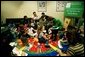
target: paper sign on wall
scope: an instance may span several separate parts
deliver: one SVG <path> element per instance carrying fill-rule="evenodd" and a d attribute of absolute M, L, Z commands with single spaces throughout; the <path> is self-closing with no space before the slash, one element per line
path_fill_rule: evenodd
<path fill-rule="evenodd" d="M 72 19 L 66 18 L 65 17 L 64 26 L 65 30 L 68 26 L 71 20 Z"/>

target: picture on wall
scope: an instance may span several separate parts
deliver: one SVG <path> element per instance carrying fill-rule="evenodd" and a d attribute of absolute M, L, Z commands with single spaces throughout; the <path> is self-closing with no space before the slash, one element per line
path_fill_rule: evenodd
<path fill-rule="evenodd" d="M 37 3 L 38 11 L 41 12 L 46 12 L 47 6 L 47 2 L 45 1 L 38 1 Z"/>
<path fill-rule="evenodd" d="M 64 12 L 64 9 L 66 5 L 69 1 L 56 1 L 56 11 L 59 12 Z"/>

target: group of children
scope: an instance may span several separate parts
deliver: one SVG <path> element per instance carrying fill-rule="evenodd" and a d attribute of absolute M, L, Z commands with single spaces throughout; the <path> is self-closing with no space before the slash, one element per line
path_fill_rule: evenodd
<path fill-rule="evenodd" d="M 52 41 L 52 33 L 51 29 L 52 27 L 52 23 L 50 23 L 48 27 L 46 24 L 48 24 L 45 22 L 47 22 L 45 18 L 49 19 L 48 20 L 53 18 L 49 18 L 51 17 L 45 15 L 45 13 L 42 13 L 42 15 L 38 21 L 37 17 L 36 12 L 33 12 L 34 16 L 35 16 L 34 19 L 32 17 L 29 23 L 25 23 L 26 21 L 24 20 L 28 17 L 24 16 L 24 19 L 22 23 L 21 21 L 20 25 L 19 23 L 17 27 L 16 24 L 13 28 L 12 26 L 11 29 L 10 29 L 15 39 L 13 40 L 14 42 L 11 42 L 10 45 L 15 47 L 14 48 L 12 51 L 13 53 L 14 54 L 18 56 L 26 56 L 28 55 L 24 52 L 23 51 L 25 50 L 30 51 L 30 50 L 35 52 L 36 53 L 44 52 L 50 48 L 48 45 L 48 43 L 51 43 Z M 16 45 L 14 44 L 13 44 L 15 41 Z M 53 37 L 56 37 L 55 41 L 57 38 L 56 36 Z"/>
<path fill-rule="evenodd" d="M 29 50 L 32 50 L 34 51 L 37 52 L 37 49 L 38 49 L 38 45 L 40 45 L 40 46 L 43 44 L 45 45 L 44 48 L 45 48 L 46 44 L 48 44 L 49 41 L 50 41 L 51 34 L 47 34 L 46 31 L 43 30 L 43 27 L 40 27 L 37 30 L 34 30 L 32 27 L 28 27 L 26 29 L 22 30 L 21 31 L 17 30 L 15 33 L 20 33 L 18 34 L 18 38 L 17 37 L 15 41 L 16 41 L 17 45 L 15 47 L 19 46 L 20 48 L 19 50 L 24 50 L 25 48 L 28 47 L 28 49 L 27 49 L 29 51 Z M 13 50 L 15 50 L 15 48 Z M 38 52 L 40 52 L 39 50 Z M 16 54 L 18 54 L 17 52 Z M 20 28 L 20 29 L 22 29 Z M 13 52 L 15 52 L 13 51 Z M 35 50 L 34 49 L 35 49 Z M 17 51 L 18 51 L 18 50 Z M 25 54 L 24 54 L 25 55 Z"/>

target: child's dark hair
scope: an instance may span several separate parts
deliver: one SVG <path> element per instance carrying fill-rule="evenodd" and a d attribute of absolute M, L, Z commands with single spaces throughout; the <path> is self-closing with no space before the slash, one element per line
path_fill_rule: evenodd
<path fill-rule="evenodd" d="M 68 26 L 66 34 L 66 36 L 70 45 L 74 45 L 78 43 L 82 43 L 81 38 L 77 37 L 78 35 L 76 28 L 73 26 Z"/>

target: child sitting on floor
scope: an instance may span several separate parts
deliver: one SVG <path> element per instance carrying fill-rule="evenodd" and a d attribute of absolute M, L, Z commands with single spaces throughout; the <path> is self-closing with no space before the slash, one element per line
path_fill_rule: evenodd
<path fill-rule="evenodd" d="M 12 51 L 15 56 L 27 56 L 27 52 L 26 54 L 24 51 L 27 47 L 26 48 L 25 41 L 26 39 L 21 38 L 16 40 L 17 44 L 16 48 L 15 46 L 14 49 Z"/>

